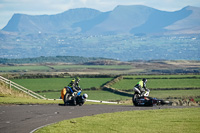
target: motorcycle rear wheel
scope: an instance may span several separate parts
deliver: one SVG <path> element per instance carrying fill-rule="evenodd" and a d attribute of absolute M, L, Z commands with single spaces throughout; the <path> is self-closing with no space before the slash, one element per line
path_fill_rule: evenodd
<path fill-rule="evenodd" d="M 69 96 L 70 97 L 69 93 L 66 93 L 64 97 L 64 105 L 68 105 L 69 103 L 68 104 L 69 100 Z"/>
<path fill-rule="evenodd" d="M 133 105 L 138 106 L 137 100 L 139 97 L 139 95 L 138 94 L 134 94 L 132 97 L 132 99 Z"/>

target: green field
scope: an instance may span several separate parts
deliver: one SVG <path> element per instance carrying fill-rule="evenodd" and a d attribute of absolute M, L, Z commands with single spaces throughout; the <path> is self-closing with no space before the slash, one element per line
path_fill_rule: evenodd
<path fill-rule="evenodd" d="M 168 97 L 176 98 L 193 97 L 197 100 L 200 95 L 200 75 L 145 75 L 139 75 L 137 76 L 127 76 L 123 79 L 111 86 L 117 89 L 122 90 L 127 90 L 131 91 L 128 93 L 134 93 L 132 90 L 133 86 L 143 77 L 147 77 L 148 81 L 147 86 L 151 91 L 150 96 L 160 98 L 170 98 Z M 46 97 L 47 98 L 57 99 L 60 98 L 60 92 L 63 88 L 64 87 L 68 85 L 72 78 L 66 77 L 68 78 L 49 78 L 27 79 L 15 79 L 11 80 L 13 81 Z M 122 100 L 131 99 L 131 97 L 129 97 L 113 93 L 108 91 L 98 90 L 85 90 L 83 89 L 99 88 L 104 84 L 112 80 L 112 78 L 81 78 L 80 85 L 83 90 L 82 94 L 83 93 L 87 93 L 89 95 L 89 99 L 96 100 L 107 100 L 111 101 L 116 100 Z M 158 88 L 162 90 L 157 90 Z M 165 90 L 167 89 L 172 89 L 170 90 Z M 189 88 L 188 90 L 186 89 Z"/>
<path fill-rule="evenodd" d="M 32 90 L 33 91 L 53 90 L 56 91 L 63 89 L 64 87 L 68 85 L 73 78 L 72 78 L 66 77 L 68 78 L 48 78 L 30 79 L 13 79 L 12 81 L 17 83 L 27 88 Z M 100 86 L 107 82 L 111 80 L 113 78 L 81 78 L 81 80 L 79 84 L 82 89 L 91 88 L 91 87 L 100 88 Z"/>
<path fill-rule="evenodd" d="M 50 68 L 46 66 L 36 65 L 29 65 L 27 66 L 1 66 L 0 68 L 0 72 L 21 72 L 36 71 L 46 71 L 50 70 Z"/>
<path fill-rule="evenodd" d="M 185 75 L 179 74 L 181 75 L 176 74 L 178 75 L 136 75 L 124 76 L 124 78 L 136 79 L 137 77 L 137 79 L 148 78 L 153 79 L 151 78 L 158 79 L 170 79 L 179 78 L 177 79 L 184 78 L 200 78 L 200 75 L 191 75 L 187 74 Z"/>
<path fill-rule="evenodd" d="M 131 65 L 53 65 L 55 66 L 50 66 L 57 70 L 64 69 L 88 69 L 86 68 L 95 69 L 114 69 L 118 70 L 123 69 L 130 69 L 132 68 Z"/>
<path fill-rule="evenodd" d="M 133 89 L 134 86 L 143 78 L 147 78 L 148 80 L 147 84 L 147 88 L 151 89 L 166 88 L 200 88 L 200 75 L 153 75 L 155 76 L 150 75 L 147 75 L 143 76 L 125 76 L 124 79 L 118 82 L 111 87 L 116 88 L 122 90 L 129 90 Z"/>
<path fill-rule="evenodd" d="M 0 72 L 32 72 L 37 71 L 41 72 L 56 71 L 64 70 L 65 71 L 74 70 L 78 71 L 79 70 L 91 69 L 104 70 L 127 70 L 132 68 L 132 66 L 130 65 L 21 65 L 23 66 L 17 65 L 19 66 L 15 65 L 17 66 L 1 66 L 0 68 Z"/>
<path fill-rule="evenodd" d="M 146 132 L 147 133 L 199 133 L 200 129 L 200 108 L 185 108 L 183 109 L 169 109 L 149 110 L 145 110 L 120 112 L 103 114 L 91 116 L 87 116 L 63 121 L 47 126 L 36 131 L 36 133 L 55 133 L 60 132 L 73 133 L 77 132 L 86 133 L 90 132 L 91 133 L 114 133 L 118 132 L 123 133 L 127 133 L 131 131 L 133 132 L 142 133 Z"/>
<path fill-rule="evenodd" d="M 112 75 L 139 74 L 187 74 L 195 73 L 193 74 L 199 74 L 200 68 L 199 70 L 200 63 L 197 61 L 139 61 L 123 62 L 115 60 L 103 60 L 97 61 L 99 60 L 89 62 L 85 62 L 83 65 L 81 61 L 80 64 L 59 63 L 58 60 L 54 62 L 54 60 L 49 62 L 47 60 L 45 63 L 41 63 L 35 62 L 37 64 L 29 64 L 34 59 L 29 58 L 28 60 L 29 60 L 27 64 L 14 64 L 10 63 L 6 64 L 6 63 L 0 64 L 0 74 L 21 74 L 19 73 L 28 74 L 36 74 L 40 73 L 47 74 L 54 74 L 67 73 L 71 75 L 74 74 L 82 75 L 95 74 L 101 74 L 103 75 L 108 74 Z M 2 62 L 6 61 L 2 58 Z M 152 75 L 148 75 L 149 78 Z M 44 58 L 41 57 L 42 61 Z M 65 59 L 64 57 L 61 58 Z"/>

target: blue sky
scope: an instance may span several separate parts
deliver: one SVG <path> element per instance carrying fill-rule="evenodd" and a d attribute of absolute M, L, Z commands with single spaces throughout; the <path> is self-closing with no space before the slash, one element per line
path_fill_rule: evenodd
<path fill-rule="evenodd" d="M 14 13 L 20 13 L 32 15 L 39 15 L 48 14 L 48 15 L 60 13 L 70 9 L 84 7 L 96 9 L 105 12 L 103 11 L 108 11 L 112 10 L 118 5 L 143 5 L 166 11 L 172 11 L 179 10 L 188 5 L 193 6 L 200 7 L 200 0 L 0 0 L 0 29 L 2 29 L 8 22 Z"/>

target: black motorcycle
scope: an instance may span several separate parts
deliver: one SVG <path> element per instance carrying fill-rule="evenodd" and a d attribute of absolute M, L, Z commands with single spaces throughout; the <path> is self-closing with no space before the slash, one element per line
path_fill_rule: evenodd
<path fill-rule="evenodd" d="M 145 92 L 144 96 L 139 96 L 141 95 L 137 92 L 136 91 L 132 98 L 133 105 L 138 106 L 146 106 L 161 105 L 170 105 L 173 103 L 171 102 L 166 100 L 156 99 L 158 98 L 153 98 L 148 96 L 150 92 L 150 90 L 149 90 Z"/>
<path fill-rule="evenodd" d="M 82 106 L 85 102 L 88 97 L 88 95 L 86 94 L 81 95 L 82 89 L 80 89 L 77 93 L 73 93 L 73 90 L 69 87 L 68 86 L 67 92 L 64 97 L 64 105 L 68 106 L 66 105 L 72 105 L 76 106 L 77 105 Z"/>

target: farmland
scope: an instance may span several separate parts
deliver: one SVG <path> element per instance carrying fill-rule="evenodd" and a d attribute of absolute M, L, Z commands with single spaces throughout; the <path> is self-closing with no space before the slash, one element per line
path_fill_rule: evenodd
<path fill-rule="evenodd" d="M 140 61 L 124 62 L 113 60 L 102 60 L 98 61 L 94 61 L 76 64 L 63 63 L 53 62 L 55 63 L 25 64 L 0 64 L 0 74 L 12 74 L 14 73 L 19 74 L 24 73 L 33 74 L 37 73 L 50 74 L 67 73 L 71 75 L 74 74 L 109 74 L 114 75 L 135 74 L 191 74 L 189 73 L 195 74 L 199 74 L 200 72 L 200 62 L 198 61 Z"/>
<path fill-rule="evenodd" d="M 200 61 L 142 61 L 124 62 L 113 60 L 97 60 L 99 61 L 94 61 L 77 64 L 61 63 L 51 63 L 29 64 L 0 64 L 0 74 L 5 77 L 10 79 L 15 82 L 44 96 L 47 98 L 51 98 L 56 99 L 60 97 L 60 92 L 63 87 L 67 86 L 73 77 L 79 76 L 81 79 L 80 85 L 83 90 L 83 93 L 89 94 L 89 99 L 98 100 L 105 100 L 116 101 L 122 100 L 131 99 L 131 97 L 120 94 L 107 90 L 104 85 L 113 80 L 113 78 L 119 77 L 120 75 L 124 78 L 116 82 L 107 86 L 116 90 L 125 91 L 123 92 L 133 94 L 132 88 L 137 82 L 143 78 L 147 78 L 148 80 L 147 86 L 151 91 L 150 96 L 154 97 L 163 98 L 170 98 L 168 97 L 176 98 L 193 97 L 198 100 L 200 96 L 200 77 L 199 73 L 200 69 Z"/>
<path fill-rule="evenodd" d="M 73 78 L 68 77 L 66 78 L 49 78 L 31 79 L 17 79 L 11 80 L 19 84 L 25 86 L 23 87 L 29 88 L 34 91 L 44 91 L 42 90 L 51 91 L 59 91 L 66 86 L 67 86 L 72 79 Z M 85 89 L 94 87 L 96 88 L 100 88 L 101 85 L 108 81 L 112 79 L 113 78 L 81 78 L 80 84 L 81 88 Z"/>
<path fill-rule="evenodd" d="M 147 86 L 151 91 L 150 96 L 163 99 L 169 99 L 176 102 L 177 100 L 194 98 L 196 101 L 200 101 L 200 75 L 197 73 L 181 73 L 171 74 L 161 73 L 151 74 L 152 66 L 148 63 L 147 67 L 143 68 L 143 73 L 137 66 L 140 64 L 134 65 L 107 65 L 109 66 L 97 65 L 93 66 L 75 65 L 68 66 L 62 65 L 50 65 L 46 66 L 40 65 L 27 65 L 30 67 L 18 66 L 11 66 L 12 69 L 4 67 L 1 74 L 15 82 L 42 95 L 47 98 L 56 99 L 60 98 L 60 92 L 63 87 L 68 85 L 72 78 L 79 75 L 81 79 L 80 85 L 83 90 L 83 93 L 87 93 L 90 97 L 87 99 L 109 101 L 119 101 L 126 104 L 131 105 L 131 95 L 127 96 L 119 93 L 114 93 L 117 91 L 122 91 L 129 94 L 133 94 L 132 88 L 137 82 L 143 78 L 147 78 L 148 80 Z M 74 130 L 74 124 L 82 125 L 86 125 L 88 130 L 85 130 L 84 126 L 78 126 L 77 131 L 81 131 L 85 132 L 92 131 L 96 132 L 97 131 L 103 132 L 110 131 L 122 131 L 121 125 L 125 122 L 125 128 L 123 125 L 123 131 L 126 132 L 133 130 L 141 131 L 141 126 L 137 126 L 133 128 L 133 124 L 139 122 L 149 127 L 144 130 L 146 131 L 163 132 L 167 127 L 173 127 L 165 132 L 187 132 L 191 131 L 194 132 L 199 131 L 199 116 L 199 108 L 191 108 L 189 109 L 164 109 L 144 111 L 134 111 L 99 115 L 95 116 L 79 118 L 60 122 L 54 125 L 43 128 L 37 132 L 45 132 L 54 131 L 52 132 L 62 131 L 68 125 L 68 129 L 72 130 L 71 126 Z M 42 100 L 21 98 L 7 97 L 4 96 L 0 98 L 1 104 L 38 104 L 51 103 L 62 104 L 63 102 L 59 100 Z M 139 112 L 139 116 L 145 116 L 146 121 L 137 116 Z M 197 66 L 193 64 L 196 71 L 200 69 Z M 170 67 L 169 71 L 174 72 L 174 68 Z M 163 70 L 161 66 L 156 66 L 158 69 Z M 114 91 L 106 90 L 113 87 Z M 106 127 L 102 130 L 99 130 L 99 127 Z M 87 125 L 89 120 L 90 121 L 89 125 Z M 105 122 L 98 122 L 102 120 Z M 18 71 L 15 71 L 17 67 Z M 138 74 L 132 74 L 133 72 Z M 90 104 L 87 101 L 86 104 Z M 85 124 L 84 121 L 88 121 Z M 114 121 L 114 127 L 112 126 Z M 167 70 L 169 69 L 163 68 Z"/>
<path fill-rule="evenodd" d="M 150 75 L 147 75 L 143 76 L 124 76 L 123 80 L 120 81 L 113 85 L 112 87 L 117 88 L 123 90 L 128 90 L 132 89 L 135 84 L 140 80 L 143 78 L 147 78 L 148 80 L 148 88 L 155 89 L 171 89 L 169 88 L 176 89 L 190 88 L 192 89 L 199 88 L 200 86 L 200 75 L 160 75 L 148 76 Z"/>
<path fill-rule="evenodd" d="M 117 82 L 110 86 L 112 88 L 133 94 L 132 88 L 141 78 L 146 77 L 148 80 L 147 87 L 151 90 L 151 94 L 149 94 L 153 97 L 163 98 L 165 99 L 170 97 L 172 98 L 176 97 L 177 98 L 186 98 L 191 97 L 198 98 L 200 95 L 200 76 L 198 75 L 140 75 L 134 76 L 123 76 L 123 79 Z M 70 82 L 72 78 L 70 77 L 66 77 L 64 78 L 56 78 L 22 79 L 15 79 L 11 80 L 40 94 L 48 98 L 58 99 L 60 96 L 60 90 Z M 89 99 L 98 100 L 102 100 L 115 101 L 131 99 L 131 97 L 126 96 L 118 94 L 105 90 L 103 85 L 113 80 L 113 78 L 92 78 L 82 77 L 81 80 L 80 85 L 83 90 L 83 93 L 87 93 L 89 95 Z"/>

